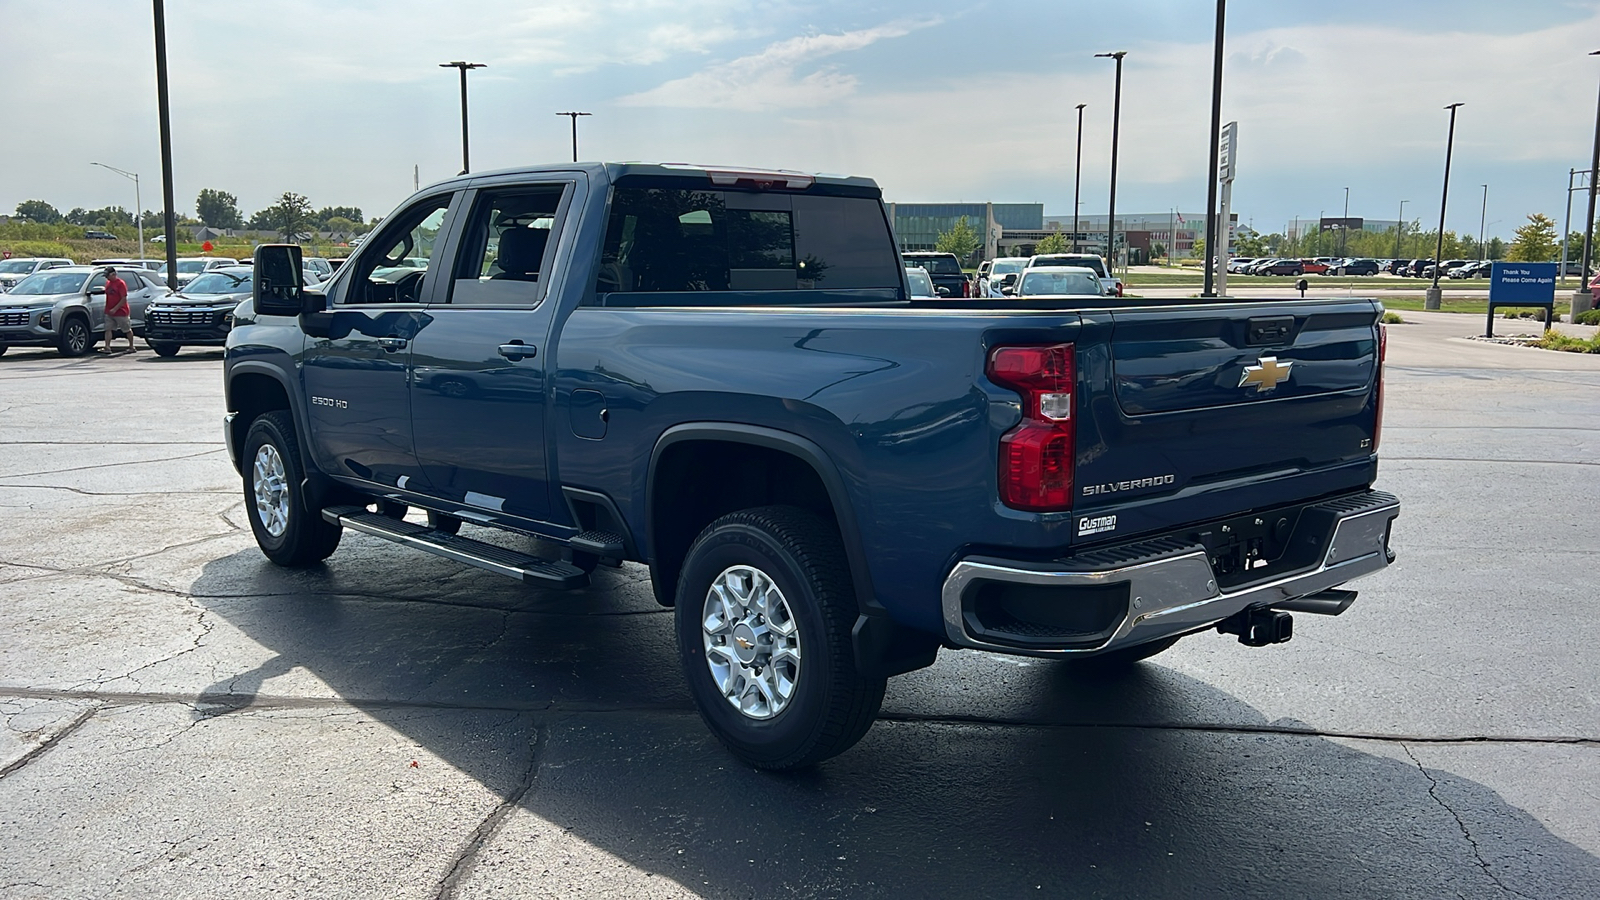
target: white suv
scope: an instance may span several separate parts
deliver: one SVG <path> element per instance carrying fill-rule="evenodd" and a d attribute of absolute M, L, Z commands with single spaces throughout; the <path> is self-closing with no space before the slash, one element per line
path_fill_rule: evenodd
<path fill-rule="evenodd" d="M 1120 279 L 1111 274 L 1104 259 L 1098 255 L 1088 254 L 1065 253 L 1061 254 L 1036 255 L 1029 258 L 1026 268 L 1033 268 L 1042 266 L 1061 267 L 1078 267 L 1092 269 L 1100 279 L 1106 295 L 1121 297 L 1123 293 L 1123 284 Z"/>
<path fill-rule="evenodd" d="M 0 260 L 0 293 L 6 292 L 20 280 L 36 272 L 48 269 L 75 265 L 74 261 L 64 258 L 12 258 Z"/>

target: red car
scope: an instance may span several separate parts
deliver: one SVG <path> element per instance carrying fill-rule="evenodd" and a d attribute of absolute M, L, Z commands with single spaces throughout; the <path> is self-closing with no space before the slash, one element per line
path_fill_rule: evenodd
<path fill-rule="evenodd" d="M 1328 268 L 1327 264 L 1320 262 L 1315 259 L 1301 259 L 1300 263 L 1304 274 L 1326 274 Z"/>

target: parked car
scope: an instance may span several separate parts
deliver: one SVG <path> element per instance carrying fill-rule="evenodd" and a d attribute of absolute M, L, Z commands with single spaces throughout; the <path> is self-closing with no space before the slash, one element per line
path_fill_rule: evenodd
<path fill-rule="evenodd" d="M 93 259 L 89 265 L 94 266 L 100 266 L 131 267 L 143 269 L 150 271 L 156 271 L 162 267 L 161 260 L 153 259 L 111 258 Z"/>
<path fill-rule="evenodd" d="M 1428 264 L 1422 269 L 1421 277 L 1432 279 L 1437 271 L 1440 278 L 1447 277 L 1453 269 L 1470 264 L 1473 260 L 1447 260 L 1440 264 Z"/>
<path fill-rule="evenodd" d="M 54 346 L 63 357 L 77 357 L 87 352 L 103 336 L 106 280 L 102 267 L 73 266 L 47 269 L 24 278 L 12 290 L 0 295 L 0 355 L 11 346 Z M 117 267 L 118 275 L 127 285 L 131 328 L 136 336 L 144 333 L 144 315 L 148 304 L 170 292 L 148 270 Z"/>
<path fill-rule="evenodd" d="M 1215 629 L 1256 647 L 1290 640 L 1294 611 L 1340 613 L 1355 597 L 1331 588 L 1389 566 L 1397 498 L 1374 489 L 1383 379 L 1381 305 L 1366 298 L 1166 301 L 988 304 L 1001 308 L 909 311 L 905 274 L 877 183 L 861 178 L 627 163 L 563 163 L 450 179 L 420 190 L 387 218 L 324 290 L 305 290 L 296 245 L 257 247 L 254 297 L 239 307 L 224 357 L 226 451 L 242 480 L 242 515 L 264 556 L 279 566 L 311 567 L 335 553 L 346 530 L 487 569 L 551 591 L 584 588 L 597 565 L 646 562 L 655 599 L 676 612 L 639 621 L 673 631 L 677 674 L 652 642 L 651 678 L 684 688 L 710 731 L 745 765 L 777 771 L 809 766 L 847 750 L 873 726 L 890 677 L 934 665 L 940 647 L 1126 665 Z M 408 565 L 401 554 L 356 552 L 338 565 L 343 582 Z M 442 233 L 439 255 L 406 282 L 372 279 Z M 512 535 L 517 549 L 455 533 L 462 519 Z M 1339 674 L 1275 666 L 1270 677 L 1337 682 Z M 555 220 L 543 234 L 508 217 L 507 210 L 541 212 Z M 565 549 L 562 558 L 533 556 L 529 534 Z M 643 632 L 615 646 L 620 659 L 658 636 Z M 637 682 L 620 678 L 601 685 L 623 703 Z M 1081 683 L 1118 696 L 1139 679 Z M 398 519 L 405 506 L 428 511 L 430 526 Z M 576 620 L 560 639 L 586 639 Z"/>
<path fill-rule="evenodd" d="M 0 260 L 0 292 L 5 292 L 25 277 L 46 269 L 73 266 L 73 260 L 64 258 L 45 258 L 23 257 Z"/>
<path fill-rule="evenodd" d="M 239 261 L 235 259 L 222 257 L 194 257 L 192 258 L 178 258 L 177 263 L 177 281 L 180 289 L 199 274 L 217 269 L 241 265 Z M 167 266 L 164 262 L 157 270 L 163 279 L 167 276 Z"/>
<path fill-rule="evenodd" d="M 1100 278 L 1103 288 L 1102 293 L 1109 296 L 1122 296 L 1124 289 L 1122 281 L 1111 273 L 1104 258 L 1094 254 L 1066 253 L 1059 254 L 1035 255 L 1029 258 L 1025 268 L 1044 267 L 1079 267 L 1091 269 Z"/>
<path fill-rule="evenodd" d="M 1448 278 L 1459 280 L 1489 277 L 1492 265 L 1492 261 L 1485 260 L 1473 262 L 1448 270 Z"/>
<path fill-rule="evenodd" d="M 85 229 L 84 236 L 85 239 L 101 240 L 118 240 L 117 235 L 98 229 Z"/>
<path fill-rule="evenodd" d="M 991 269 L 984 277 L 980 278 L 978 296 L 988 298 L 1001 297 L 1000 282 L 1005 279 L 1005 275 L 1015 275 L 1021 272 L 1027 266 L 1028 258 L 1024 257 L 1002 257 L 993 261 Z M 1010 278 L 1010 282 L 1015 282 L 1015 278 Z"/>
<path fill-rule="evenodd" d="M 1374 259 L 1360 258 L 1354 258 L 1337 261 L 1327 274 L 1344 276 L 1353 275 L 1363 275 L 1374 276 L 1378 274 L 1380 270 L 1378 261 Z"/>
<path fill-rule="evenodd" d="M 1268 264 L 1256 268 L 1252 273 L 1258 275 L 1299 276 L 1305 274 L 1305 264 L 1301 259 L 1287 258 L 1269 261 Z"/>
<path fill-rule="evenodd" d="M 927 271 L 919 266 L 906 266 L 905 268 L 910 295 L 914 299 L 938 299 L 938 295 L 931 279 Z"/>
<path fill-rule="evenodd" d="M 196 276 L 178 292 L 151 302 L 145 312 L 145 341 L 158 356 L 173 357 L 186 345 L 222 346 L 232 328 L 233 312 L 241 301 L 250 297 L 253 283 L 253 268 L 249 266 L 234 266 L 214 269 Z"/>
<path fill-rule="evenodd" d="M 1333 260 L 1323 261 L 1323 258 L 1300 259 L 1302 274 L 1325 274 Z"/>
<path fill-rule="evenodd" d="M 1094 270 L 1084 267 L 1052 266 L 1030 266 L 1021 273 L 1017 287 L 1012 290 L 1012 295 L 1019 297 L 1058 296 L 1080 296 L 1103 297 L 1105 292 L 1102 282 Z"/>
<path fill-rule="evenodd" d="M 1386 261 L 1382 267 L 1382 271 L 1387 274 L 1394 275 L 1403 275 L 1403 271 L 1408 265 L 1410 261 L 1403 259 L 1392 259 Z"/>
<path fill-rule="evenodd" d="M 933 282 L 939 296 L 949 298 L 964 298 L 972 296 L 972 287 L 955 254 L 929 251 L 911 251 L 903 254 L 904 265 L 920 267 L 927 271 Z"/>
<path fill-rule="evenodd" d="M 1244 274 L 1248 267 L 1254 263 L 1259 258 L 1245 257 L 1234 257 L 1229 260 L 1226 270 L 1229 274 Z"/>

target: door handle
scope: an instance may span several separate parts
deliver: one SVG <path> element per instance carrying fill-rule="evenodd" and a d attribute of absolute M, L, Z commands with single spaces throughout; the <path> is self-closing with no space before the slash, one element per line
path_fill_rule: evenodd
<path fill-rule="evenodd" d="M 407 348 L 408 342 L 405 338 L 390 336 L 378 338 L 376 342 L 387 352 L 394 352 Z"/>
<path fill-rule="evenodd" d="M 500 355 L 513 362 L 536 356 L 536 347 L 519 341 L 513 341 L 499 346 L 497 351 Z"/>

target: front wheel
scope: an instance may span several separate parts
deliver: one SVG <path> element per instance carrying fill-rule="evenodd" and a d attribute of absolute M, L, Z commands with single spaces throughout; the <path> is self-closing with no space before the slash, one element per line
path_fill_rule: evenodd
<path fill-rule="evenodd" d="M 342 532 L 341 527 L 323 520 L 319 510 L 310 507 L 304 494 L 305 475 L 291 417 L 287 411 L 272 411 L 257 417 L 251 425 L 244 444 L 244 489 L 249 521 L 259 547 L 272 562 L 285 567 L 307 566 L 327 558 L 338 546 Z"/>
<path fill-rule="evenodd" d="M 864 677 L 856 670 L 850 635 L 858 610 L 842 543 L 835 529 L 813 514 L 794 507 L 772 506 L 735 512 L 712 522 L 691 545 L 678 584 L 675 617 L 680 658 L 693 698 L 706 724 L 735 756 L 757 768 L 780 770 L 806 767 L 846 751 L 864 735 L 877 715 L 885 687 L 884 680 Z"/>
<path fill-rule="evenodd" d="M 147 340 L 146 343 L 155 353 L 158 357 L 172 357 L 178 354 L 181 348 L 180 344 L 168 342 L 152 341 Z"/>
<path fill-rule="evenodd" d="M 70 358 L 79 357 L 85 354 L 93 343 L 87 321 L 80 315 L 71 315 L 63 323 L 56 347 L 61 356 Z"/>

